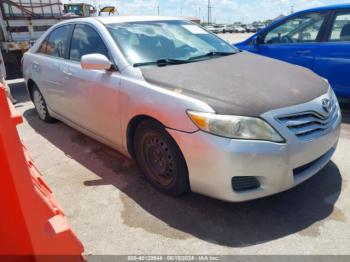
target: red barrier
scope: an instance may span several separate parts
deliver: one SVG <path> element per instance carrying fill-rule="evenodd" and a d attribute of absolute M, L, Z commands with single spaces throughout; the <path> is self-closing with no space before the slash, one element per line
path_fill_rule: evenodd
<path fill-rule="evenodd" d="M 13 106 L 6 97 L 4 88 L 0 84 L 0 176 L 1 180 L 0 189 L 0 255 L 18 256 L 27 255 L 35 255 L 36 260 L 40 260 L 40 255 L 69 255 L 70 260 L 75 260 L 82 261 L 83 246 L 72 230 L 64 214 L 53 196 L 51 189 L 45 182 L 42 176 L 33 163 L 20 141 L 16 126 L 23 122 L 22 116 L 16 113 Z"/>

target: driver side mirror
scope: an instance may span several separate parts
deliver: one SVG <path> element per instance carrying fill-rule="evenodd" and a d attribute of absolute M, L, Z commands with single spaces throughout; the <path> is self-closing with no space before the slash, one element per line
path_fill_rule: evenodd
<path fill-rule="evenodd" d="M 252 39 L 251 43 L 252 45 L 255 49 L 259 49 L 260 47 L 260 43 L 261 45 L 263 43 L 263 39 L 261 35 L 255 35 Z"/>
<path fill-rule="evenodd" d="M 83 69 L 90 70 L 110 70 L 112 66 L 112 64 L 107 57 L 101 54 L 94 53 L 96 54 L 91 54 L 85 55 L 81 57 L 81 66 Z"/>

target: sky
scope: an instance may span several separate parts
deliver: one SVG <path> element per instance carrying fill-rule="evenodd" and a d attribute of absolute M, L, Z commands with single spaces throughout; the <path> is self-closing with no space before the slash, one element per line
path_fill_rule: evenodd
<path fill-rule="evenodd" d="M 292 8 L 296 11 L 319 6 L 346 3 L 350 3 L 350 0 L 211 0 L 212 4 L 212 21 L 219 23 L 232 23 L 236 21 L 241 21 L 246 23 L 261 20 L 272 19 L 282 14 L 286 14 L 290 13 Z M 97 7 L 109 5 L 117 6 L 120 15 L 157 15 L 159 6 L 160 15 L 171 16 L 198 17 L 202 20 L 207 21 L 207 0 L 79 0 L 70 0 L 71 2 L 82 2 L 91 3 Z M 62 2 L 68 2 L 68 0 Z"/>

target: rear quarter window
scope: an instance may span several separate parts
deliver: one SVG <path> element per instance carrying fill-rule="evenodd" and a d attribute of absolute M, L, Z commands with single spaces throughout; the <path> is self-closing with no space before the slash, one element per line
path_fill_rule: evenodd
<path fill-rule="evenodd" d="M 46 53 L 47 47 L 47 43 L 48 37 L 46 37 L 42 42 L 40 45 L 39 50 L 38 48 L 37 53 L 47 54 Z"/>

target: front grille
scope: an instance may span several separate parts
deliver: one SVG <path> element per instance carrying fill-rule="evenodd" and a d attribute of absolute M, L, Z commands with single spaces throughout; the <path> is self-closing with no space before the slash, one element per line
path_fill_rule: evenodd
<path fill-rule="evenodd" d="M 260 187 L 260 183 L 256 177 L 248 176 L 243 176 L 239 177 L 233 177 L 231 183 L 232 181 L 232 187 L 234 191 L 239 192 L 245 191 L 248 190 L 255 189 Z"/>
<path fill-rule="evenodd" d="M 322 115 L 318 113 L 312 111 L 308 112 L 297 113 L 278 117 L 279 122 L 285 126 L 299 138 L 303 140 L 307 140 L 315 137 L 320 136 L 326 132 L 333 124 L 336 120 L 338 116 L 338 112 L 336 103 L 334 102 L 330 112 L 328 116 Z"/>

